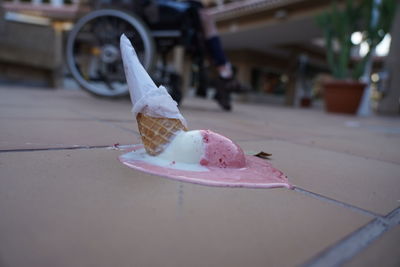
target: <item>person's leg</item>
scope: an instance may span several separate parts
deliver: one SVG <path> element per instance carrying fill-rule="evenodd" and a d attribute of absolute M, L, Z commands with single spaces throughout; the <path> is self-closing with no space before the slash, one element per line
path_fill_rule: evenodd
<path fill-rule="evenodd" d="M 219 75 L 219 77 L 216 86 L 216 95 L 213 97 L 224 110 L 231 110 L 231 103 L 230 96 L 231 92 L 240 92 L 244 90 L 241 85 L 234 77 L 234 73 L 231 65 L 224 52 L 214 18 L 204 7 L 202 1 L 198 0 L 189 0 L 190 2 L 194 2 L 197 7 L 199 18 L 199 22 L 201 26 L 206 47 L 216 69 Z"/>
<path fill-rule="evenodd" d="M 214 65 L 215 65 L 220 77 L 225 79 L 229 79 L 233 77 L 233 73 L 231 65 L 227 59 L 223 50 L 218 31 L 216 27 L 214 18 L 204 9 L 200 9 L 199 11 L 206 43 L 207 48 L 213 61 Z"/>
<path fill-rule="evenodd" d="M 233 79 L 233 73 L 232 66 L 229 62 L 223 50 L 219 35 L 216 27 L 214 18 L 208 13 L 206 9 L 201 8 L 199 11 L 201 21 L 207 49 L 219 75 L 219 78 L 216 85 L 216 93 L 214 98 L 218 103 L 224 110 L 231 110 L 231 97 L 232 85 L 237 84 L 237 81 Z"/>

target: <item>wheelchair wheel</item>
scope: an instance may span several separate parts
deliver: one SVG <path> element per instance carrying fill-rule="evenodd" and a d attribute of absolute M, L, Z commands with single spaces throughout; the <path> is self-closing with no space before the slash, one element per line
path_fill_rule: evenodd
<path fill-rule="evenodd" d="M 126 82 L 119 44 L 122 32 L 132 41 L 140 61 L 148 71 L 153 67 L 155 56 L 155 50 L 154 41 L 149 30 L 143 22 L 135 15 L 112 9 L 96 10 L 86 15 L 79 20 L 71 31 L 68 37 L 66 50 L 67 64 L 74 78 L 84 90 L 97 96 L 116 97 L 127 95 L 129 92 Z"/>

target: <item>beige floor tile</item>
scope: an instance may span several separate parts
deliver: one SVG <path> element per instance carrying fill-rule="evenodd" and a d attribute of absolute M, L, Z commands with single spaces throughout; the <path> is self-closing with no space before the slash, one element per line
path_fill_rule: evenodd
<path fill-rule="evenodd" d="M 123 152 L 104 149 L 83 150 L 0 153 L 1 170 L 0 181 L 0 213 L 4 215 L 0 221 L 0 265 L 5 267 L 12 266 L 250 266 L 294 266 L 304 262 L 368 222 L 371 218 L 346 208 L 315 199 L 300 193 L 285 189 L 273 189 L 269 190 L 216 188 L 177 182 L 135 171 L 119 163 L 115 157 Z"/>
<path fill-rule="evenodd" d="M 400 266 L 400 226 L 396 226 L 395 228 L 387 232 L 377 240 L 376 240 L 368 247 L 364 250 L 358 255 L 353 258 L 350 262 L 343 265 L 349 267 L 360 267 L 375 266 L 396 267 Z"/>
<path fill-rule="evenodd" d="M 88 97 L 88 95 L 81 91 L 72 91 L 60 90 L 48 89 L 32 88 L 0 87 L 0 105 L 3 106 L 35 107 L 45 106 L 48 107 L 57 107 L 61 105 L 67 105 Z"/>
<path fill-rule="evenodd" d="M 98 99 L 86 99 L 86 98 L 81 101 L 85 100 L 87 103 L 82 104 L 77 102 L 75 105 L 80 115 L 88 118 L 95 119 L 111 121 L 127 121 L 135 119 L 131 112 L 131 106 L 129 102 L 125 99 L 110 100 Z"/>
<path fill-rule="evenodd" d="M 68 109 L 62 108 L 55 109 L 55 108 L 40 107 L 36 107 L 28 106 L 30 107 L 10 106 L 4 106 L 0 105 L 0 118 L 7 119 L 12 119 L 19 120 L 23 119 L 38 120 L 44 120 L 48 119 L 55 120 L 53 119 L 74 120 L 88 120 L 80 115 L 79 114 Z"/>
<path fill-rule="evenodd" d="M 375 117 L 367 118 L 359 118 L 347 116 L 334 115 L 316 111 L 310 112 L 301 110 L 272 108 L 265 109 L 249 106 L 243 106 L 240 114 L 237 119 L 244 121 L 243 126 L 267 138 L 288 141 L 293 143 L 302 144 L 314 147 L 318 147 L 335 151 L 396 163 L 400 163 L 400 119 L 396 118 L 379 118 Z M 254 118 L 248 119 L 244 115 L 254 113 Z M 264 116 L 258 115 L 263 110 L 267 111 Z"/>
<path fill-rule="evenodd" d="M 292 143 L 306 145 L 312 147 L 321 148 L 344 153 L 400 164 L 400 134 L 390 134 L 371 132 L 359 129 L 346 128 L 345 126 L 338 127 L 319 125 L 308 126 L 310 127 L 273 123 L 256 124 L 254 120 L 244 121 L 245 120 L 235 123 L 231 121 L 229 126 L 232 130 L 236 131 L 235 127 L 242 131 L 246 130 L 249 134 L 247 139 L 243 138 L 238 141 L 251 140 L 269 140 L 273 139 L 278 140 L 287 141 Z"/>
<path fill-rule="evenodd" d="M 304 189 L 371 211 L 385 215 L 399 205 L 400 187 L 400 165 L 360 157 L 337 152 L 280 141 L 261 141 L 259 142 L 238 142 L 245 151 L 259 152 L 261 150 L 273 154 L 272 159 L 272 164 L 276 167 L 284 172 L 292 183 Z"/>
<path fill-rule="evenodd" d="M 318 147 L 330 150 L 359 156 L 393 163 L 400 164 L 400 135 L 389 135 L 367 134 L 356 134 L 350 135 L 348 134 L 344 136 L 335 135 L 335 136 L 324 135 L 318 136 L 309 136 L 296 141 L 296 143 L 307 145 L 314 147 Z"/>
<path fill-rule="evenodd" d="M 135 143 L 139 141 L 137 134 L 128 131 L 108 122 L 102 122 L 79 120 L 70 120 L 48 119 L 43 120 L 23 119 L 8 119 L 0 118 L 0 150 L 24 149 L 47 148 L 73 147 L 76 146 L 103 146 L 112 145 L 116 143 L 123 144 L 128 144 Z"/>
<path fill-rule="evenodd" d="M 225 113 L 211 109 L 210 104 L 206 100 L 200 101 L 189 99 L 182 109 L 192 128 L 210 128 L 223 134 L 231 134 L 231 138 L 237 141 L 271 139 L 282 140 L 314 147 L 318 147 L 335 151 L 396 163 L 400 163 L 400 119 L 392 118 L 359 118 L 348 116 L 329 114 L 319 111 L 315 111 L 277 107 L 238 104 L 232 113 Z M 198 108 L 200 104 L 204 105 L 203 109 Z"/>
<path fill-rule="evenodd" d="M 52 109 L 56 113 L 60 110 L 67 110 L 73 113 L 77 116 L 87 119 L 122 120 L 127 120 L 132 118 L 130 111 L 131 108 L 129 98 L 117 99 L 107 99 L 95 97 L 82 91 L 51 90 L 51 89 L 44 90 L 26 89 L 5 89 L 0 87 L 0 107 L 3 109 L 11 108 L 12 109 L 19 109 L 22 114 L 25 110 L 42 108 L 47 109 Z"/>

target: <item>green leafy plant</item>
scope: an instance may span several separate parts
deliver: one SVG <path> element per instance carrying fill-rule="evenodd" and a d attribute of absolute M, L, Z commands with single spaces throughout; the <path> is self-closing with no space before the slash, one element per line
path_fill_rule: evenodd
<path fill-rule="evenodd" d="M 372 55 L 372 52 L 390 30 L 395 13 L 396 5 L 396 0 L 380 0 L 379 3 L 375 0 L 359 0 L 361 1 L 346 0 L 343 6 L 339 6 L 338 1 L 333 1 L 332 6 L 330 10 L 319 15 L 316 19 L 318 24 L 323 30 L 327 53 L 327 60 L 333 75 L 336 79 L 353 79 L 358 80 L 364 72 L 367 63 Z M 351 36 L 355 31 L 360 31 L 363 37 L 362 41 L 367 43 L 369 47 L 368 53 L 356 62 L 351 63 L 351 51 L 354 45 L 351 41 Z"/>

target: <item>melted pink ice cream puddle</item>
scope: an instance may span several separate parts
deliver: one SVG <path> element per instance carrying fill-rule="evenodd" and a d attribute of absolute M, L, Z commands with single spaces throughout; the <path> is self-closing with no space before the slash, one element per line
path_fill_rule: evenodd
<path fill-rule="evenodd" d="M 145 152 L 142 145 L 136 145 L 130 152 L 120 156 L 119 160 L 129 167 L 149 173 L 181 181 L 213 186 L 241 187 L 264 188 L 283 187 L 292 188 L 284 174 L 272 166 L 268 161 L 251 156 L 246 156 L 240 147 L 227 138 L 214 132 L 201 130 L 200 134 L 184 132 L 180 137 L 176 136 L 160 155 L 152 157 Z M 179 119 L 185 126 L 185 121 L 173 100 L 163 86 L 157 87 L 141 64 L 134 49 L 126 36 L 121 35 L 121 53 L 133 107 L 133 113 L 144 112 L 149 116 Z"/>
<path fill-rule="evenodd" d="M 214 153 L 213 149 L 210 149 L 205 157 L 208 159 L 207 164 L 201 164 L 209 170 L 205 171 L 189 171 L 155 165 L 144 161 L 135 159 L 128 155 L 131 153 L 136 153 L 144 148 L 142 145 L 134 145 L 129 153 L 119 156 L 119 160 L 125 165 L 131 168 L 152 174 L 180 181 L 210 186 L 229 187 L 264 188 L 276 188 L 283 187 L 291 189 L 294 187 L 288 181 L 287 177 L 280 171 L 276 169 L 267 161 L 254 156 L 244 155 L 244 153 L 242 158 L 232 159 L 234 163 L 242 166 L 238 168 L 226 167 L 218 167 L 226 164 L 228 159 L 223 158 L 226 162 L 220 161 L 220 157 L 230 151 L 221 150 L 219 155 Z M 211 143 L 218 140 L 207 140 Z M 210 148 L 214 147 L 211 144 Z M 175 164 L 173 161 L 171 165 Z"/>

